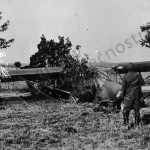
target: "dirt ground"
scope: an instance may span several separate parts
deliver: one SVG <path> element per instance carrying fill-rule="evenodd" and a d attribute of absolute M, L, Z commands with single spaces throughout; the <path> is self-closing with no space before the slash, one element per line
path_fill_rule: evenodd
<path fill-rule="evenodd" d="M 89 103 L 79 104 L 74 104 L 56 101 L 56 102 L 49 100 L 51 99 L 43 100 L 38 100 L 26 101 L 21 99 L 11 100 L 1 103 L 0 116 L 0 150 L 125 150 L 150 149 L 150 125 L 141 125 L 138 127 L 129 129 L 121 127 L 123 121 L 121 113 L 105 113 L 100 111 L 96 112 L 92 110 L 98 105 L 96 104 Z M 130 114 L 130 120 L 133 121 L 133 113 Z"/>

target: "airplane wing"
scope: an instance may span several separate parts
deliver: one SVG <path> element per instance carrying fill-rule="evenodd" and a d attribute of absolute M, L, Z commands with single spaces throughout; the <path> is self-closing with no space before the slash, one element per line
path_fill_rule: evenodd
<path fill-rule="evenodd" d="M 143 62 L 131 62 L 132 63 L 134 67 L 130 69 L 134 70 L 132 71 L 143 72 L 149 72 L 150 70 L 150 61 L 145 61 Z M 112 67 L 113 70 L 118 73 L 126 73 L 126 71 L 129 67 L 130 62 L 127 63 L 119 63 L 113 66 Z"/>
<path fill-rule="evenodd" d="M 55 75 L 61 73 L 63 69 L 62 67 L 46 67 L 48 68 L 44 67 L 46 68 L 32 68 L 28 69 L 30 68 L 26 69 L 11 69 L 7 70 L 8 73 L 10 77 L 5 79 L 2 79 L 2 83 L 4 81 L 12 81 L 25 80 L 29 80 L 33 81 L 37 79 L 38 78 L 44 78 L 46 74 L 47 75 Z"/>

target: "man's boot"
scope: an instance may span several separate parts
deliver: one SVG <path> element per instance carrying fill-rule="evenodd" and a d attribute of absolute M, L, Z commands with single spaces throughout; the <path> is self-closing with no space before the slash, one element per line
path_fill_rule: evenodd
<path fill-rule="evenodd" d="M 124 124 L 125 126 L 129 124 L 129 116 L 127 114 L 123 116 L 124 118 Z"/>
<path fill-rule="evenodd" d="M 139 116 L 135 116 L 135 125 L 137 125 L 138 126 L 140 122 L 140 117 Z"/>

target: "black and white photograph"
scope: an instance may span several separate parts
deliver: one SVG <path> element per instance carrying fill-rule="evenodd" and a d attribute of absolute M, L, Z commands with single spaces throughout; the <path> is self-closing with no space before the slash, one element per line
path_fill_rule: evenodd
<path fill-rule="evenodd" d="M 47 0 L 0 0 L 0 150 L 150 150 L 150 0 Z"/>

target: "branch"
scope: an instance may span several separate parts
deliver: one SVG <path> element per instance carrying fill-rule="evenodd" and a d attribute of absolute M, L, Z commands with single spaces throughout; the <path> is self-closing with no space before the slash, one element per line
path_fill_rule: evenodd
<path fill-rule="evenodd" d="M 142 32 L 143 32 L 150 29 L 150 23 L 145 24 L 147 25 L 140 26 Z"/>
<path fill-rule="evenodd" d="M 0 38 L 0 49 L 1 49 L 5 48 L 10 47 L 10 42 L 11 44 L 14 40 L 15 39 L 11 39 L 7 41 L 5 40 L 7 39 Z"/>
<path fill-rule="evenodd" d="M 145 44 L 145 48 L 146 47 L 150 48 L 150 45 L 149 44 Z"/>
<path fill-rule="evenodd" d="M 8 28 L 9 23 L 10 23 L 8 19 L 7 22 L 3 23 L 0 27 L 0 32 L 3 32 L 7 30 Z"/>

